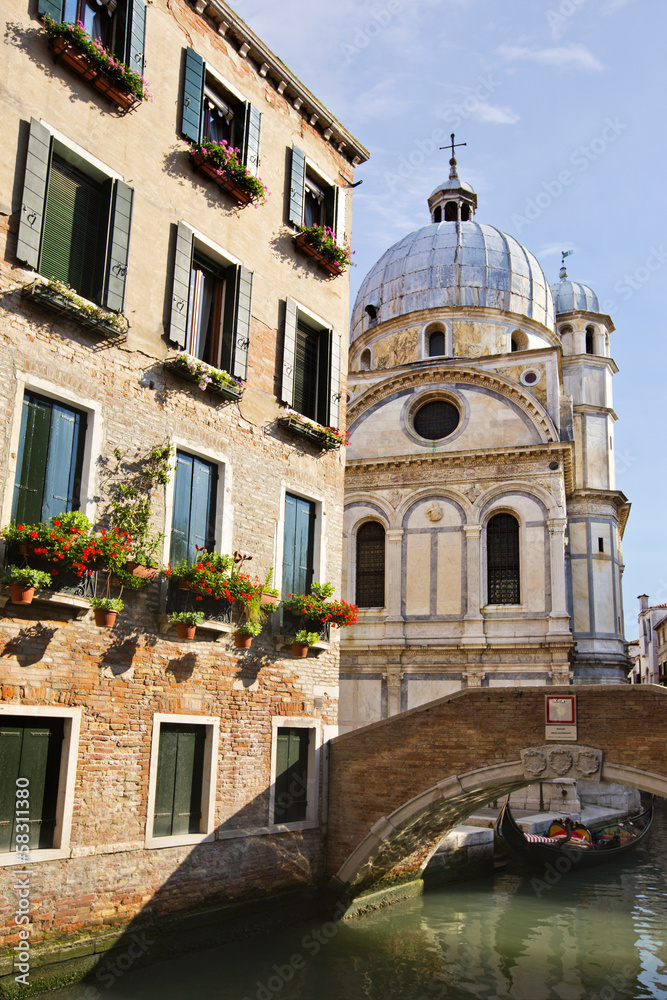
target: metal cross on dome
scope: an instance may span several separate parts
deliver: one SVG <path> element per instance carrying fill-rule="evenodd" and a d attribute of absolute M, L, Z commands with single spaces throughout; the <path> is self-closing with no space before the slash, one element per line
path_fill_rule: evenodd
<path fill-rule="evenodd" d="M 453 160 L 455 157 L 455 148 L 462 146 L 467 146 L 467 143 L 460 143 L 456 144 L 454 140 L 455 140 L 455 133 L 451 133 L 451 155 Z M 448 146 L 444 146 L 439 148 L 444 150 Z"/>

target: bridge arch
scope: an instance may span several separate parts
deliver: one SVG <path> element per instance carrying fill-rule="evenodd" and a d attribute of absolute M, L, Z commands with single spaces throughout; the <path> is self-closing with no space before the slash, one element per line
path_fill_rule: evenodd
<path fill-rule="evenodd" d="M 329 873 L 338 889 L 352 896 L 371 887 L 419 877 L 446 831 L 463 822 L 477 807 L 541 779 L 545 780 L 560 776 L 585 778 L 626 785 L 667 798 L 667 726 L 663 720 L 667 690 L 654 686 L 643 686 L 643 691 L 612 685 L 587 687 L 474 690 L 459 693 L 337 738 L 330 745 Z M 577 695 L 580 739 L 563 745 L 545 742 L 544 696 L 564 693 Z M 559 769 L 555 773 L 540 763 L 551 755 Z"/>

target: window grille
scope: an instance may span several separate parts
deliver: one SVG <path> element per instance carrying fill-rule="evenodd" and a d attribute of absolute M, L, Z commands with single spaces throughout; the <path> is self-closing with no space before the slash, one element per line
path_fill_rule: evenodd
<path fill-rule="evenodd" d="M 356 561 L 356 603 L 361 607 L 383 607 L 385 603 L 385 528 L 378 522 L 373 521 L 362 524 L 357 534 Z"/>
<path fill-rule="evenodd" d="M 439 356 L 445 354 L 445 336 L 443 331 L 436 331 L 431 334 L 429 338 L 429 356 Z"/>
<path fill-rule="evenodd" d="M 452 404 L 444 400 L 435 400 L 427 403 L 419 409 L 414 418 L 414 429 L 420 436 L 429 440 L 438 440 L 451 434 L 458 427 L 460 416 L 457 408 Z"/>
<path fill-rule="evenodd" d="M 501 513 L 491 517 L 487 527 L 487 556 L 488 604 L 520 604 L 519 557 L 519 526 L 517 520 L 511 514 Z"/>

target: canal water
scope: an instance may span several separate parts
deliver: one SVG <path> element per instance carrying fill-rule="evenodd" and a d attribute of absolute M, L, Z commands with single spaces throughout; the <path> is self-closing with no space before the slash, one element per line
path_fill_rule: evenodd
<path fill-rule="evenodd" d="M 424 895 L 352 921 L 335 924 L 312 923 L 197 954 L 191 954 L 125 974 L 95 994 L 83 985 L 48 996 L 54 1000 L 142 1000 L 426 1000 L 475 998 L 525 1000 L 633 1000 L 637 998 L 667 998 L 667 808 L 663 802 L 648 839 L 623 863 L 615 862 L 587 872 L 574 870 L 559 878 L 557 871 L 533 871 L 514 861 L 490 876 L 426 891 Z"/>

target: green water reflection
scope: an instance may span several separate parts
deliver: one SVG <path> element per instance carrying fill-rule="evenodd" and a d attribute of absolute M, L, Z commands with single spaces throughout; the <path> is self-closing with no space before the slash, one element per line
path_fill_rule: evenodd
<path fill-rule="evenodd" d="M 352 922 L 334 925 L 311 924 L 126 973 L 107 989 L 99 983 L 98 1000 L 334 1000 L 429 1000 L 479 997 L 494 1000 L 630 1000 L 642 997 L 667 998 L 667 854 L 663 845 L 667 824 L 663 805 L 647 844 L 641 846 L 629 861 L 586 872 L 572 872 L 550 887 L 538 873 L 513 864 L 491 877 L 449 886 Z M 94 995 L 81 987 L 48 995 L 59 1000 L 86 1000 Z"/>

